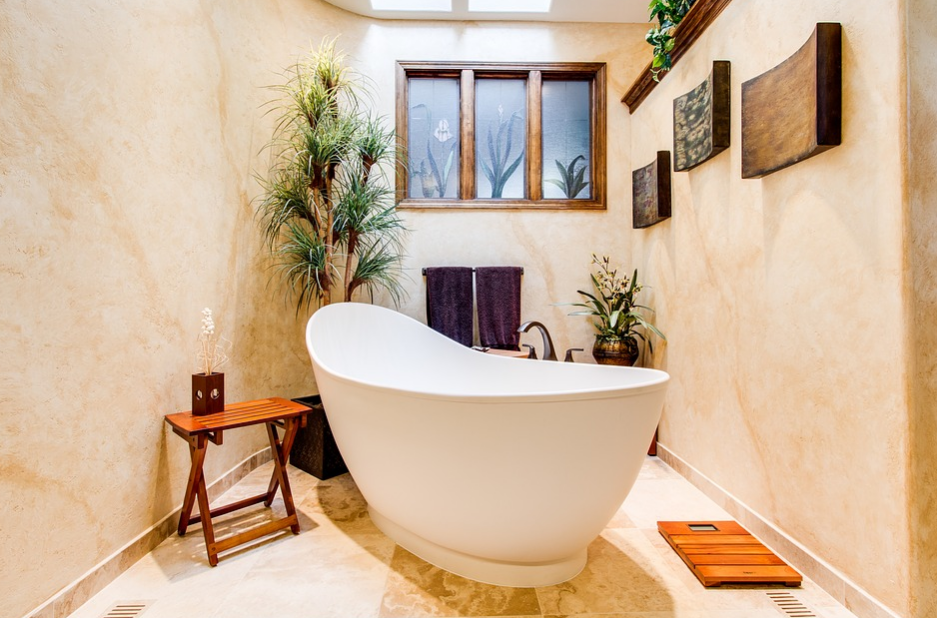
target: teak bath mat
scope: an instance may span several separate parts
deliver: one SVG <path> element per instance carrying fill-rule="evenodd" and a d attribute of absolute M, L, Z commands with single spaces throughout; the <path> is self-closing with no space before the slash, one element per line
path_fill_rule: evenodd
<path fill-rule="evenodd" d="M 734 521 L 715 521 L 711 522 L 658 522 L 658 530 L 706 588 L 724 584 L 757 583 L 783 584 L 793 587 L 801 586 L 802 576 Z"/>

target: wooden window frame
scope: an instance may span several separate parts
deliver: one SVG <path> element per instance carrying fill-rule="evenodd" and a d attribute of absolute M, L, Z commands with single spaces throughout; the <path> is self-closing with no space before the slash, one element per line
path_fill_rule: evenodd
<path fill-rule="evenodd" d="M 400 209 L 427 210 L 437 209 L 532 210 L 606 210 L 606 63 L 515 63 L 398 61 L 396 81 L 396 128 L 398 139 L 397 202 Z M 408 79 L 413 78 L 455 78 L 460 80 L 460 175 L 459 198 L 439 199 L 408 198 L 410 178 L 407 168 L 409 97 Z M 475 82 L 476 78 L 513 79 L 527 79 L 527 132 L 526 157 L 527 199 L 476 198 L 475 123 Z M 544 79 L 588 79 L 591 84 L 591 120 L 590 199 L 543 199 L 542 194 L 542 125 L 541 86 Z"/>

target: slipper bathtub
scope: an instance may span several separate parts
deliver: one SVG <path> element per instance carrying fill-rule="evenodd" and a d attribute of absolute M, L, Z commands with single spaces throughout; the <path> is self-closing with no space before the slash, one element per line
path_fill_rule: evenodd
<path fill-rule="evenodd" d="M 551 585 L 573 578 L 586 564 L 586 548 L 601 532 L 633 487 L 660 416 L 669 374 L 656 370 L 506 358 L 480 353 L 455 342 L 401 313 L 369 304 L 341 303 L 319 308 L 307 323 L 306 340 L 320 394 L 337 444 L 377 526 L 405 549 L 448 571 L 483 582 L 518 587 Z"/>

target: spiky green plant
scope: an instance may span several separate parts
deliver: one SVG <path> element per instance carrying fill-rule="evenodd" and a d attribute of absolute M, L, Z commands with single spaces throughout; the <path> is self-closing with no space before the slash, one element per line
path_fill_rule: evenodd
<path fill-rule="evenodd" d="M 384 118 L 371 116 L 363 99 L 365 81 L 345 64 L 345 58 L 332 41 L 326 41 L 287 70 L 285 84 L 271 87 L 282 96 L 272 106 L 280 114 L 271 143 L 271 164 L 266 174 L 258 177 L 263 190 L 257 201 L 257 211 L 265 244 L 270 251 L 299 312 L 313 304 L 325 305 L 333 300 L 333 291 L 340 289 L 345 300 L 351 300 L 359 288 L 371 295 L 385 289 L 395 303 L 401 299 L 402 238 L 406 230 L 394 207 L 394 194 L 381 170 L 385 163 L 390 169 L 396 158 L 396 134 L 385 126 Z"/>
<path fill-rule="evenodd" d="M 559 160 L 554 160 L 559 172 L 560 179 L 547 179 L 546 181 L 559 187 L 566 197 L 570 199 L 576 198 L 590 183 L 583 180 L 586 169 L 585 158 L 582 154 L 572 160 L 568 166 L 564 166 Z M 576 165 L 579 160 L 583 160 L 583 165 L 577 172 Z"/>

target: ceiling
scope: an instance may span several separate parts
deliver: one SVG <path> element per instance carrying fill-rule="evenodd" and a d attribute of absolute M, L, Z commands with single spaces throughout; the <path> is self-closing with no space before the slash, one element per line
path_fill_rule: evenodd
<path fill-rule="evenodd" d="M 483 20 L 572 22 L 639 23 L 648 23 L 648 0 L 551 0 L 543 0 L 551 6 L 547 12 L 513 11 L 483 12 L 469 11 L 469 0 L 451 0 L 452 10 L 374 10 L 371 0 L 326 0 L 334 5 L 358 14 L 380 19 Z M 540 0 L 483 0 L 486 5 L 504 6 L 508 1 L 527 7 L 540 4 Z M 449 4 L 449 0 L 403 0 L 421 5 L 442 3 Z M 378 6 L 385 6 L 391 0 L 378 0 Z"/>

